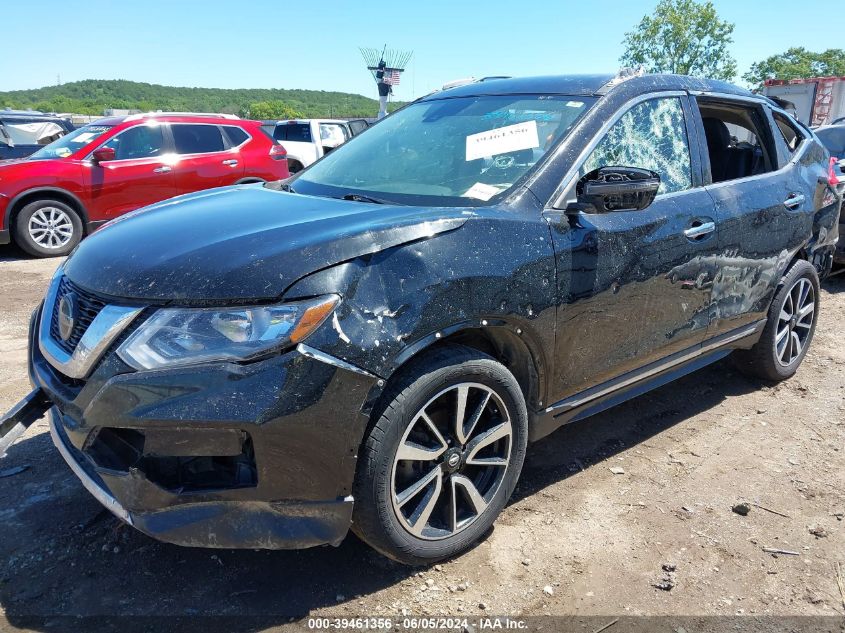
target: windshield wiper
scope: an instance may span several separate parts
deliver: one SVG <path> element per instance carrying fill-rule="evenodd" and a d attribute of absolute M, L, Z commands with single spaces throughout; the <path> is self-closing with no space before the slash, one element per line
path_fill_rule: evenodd
<path fill-rule="evenodd" d="M 376 204 L 388 204 L 395 205 L 402 204 L 396 202 L 364 195 L 352 193 L 343 195 L 340 199 L 361 202 L 371 203 Z"/>

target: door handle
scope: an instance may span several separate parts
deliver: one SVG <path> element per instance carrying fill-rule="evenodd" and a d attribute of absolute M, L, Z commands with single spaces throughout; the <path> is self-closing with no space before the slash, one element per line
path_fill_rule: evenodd
<path fill-rule="evenodd" d="M 168 166 L 163 166 L 156 168 L 152 171 L 155 173 L 166 173 L 171 172 L 172 168 Z"/>
<path fill-rule="evenodd" d="M 238 160 L 234 159 L 228 159 L 223 161 L 222 160 L 222 164 L 230 166 L 234 166 L 233 167 L 238 165 Z"/>
<path fill-rule="evenodd" d="M 806 198 L 803 194 L 795 193 L 791 193 L 783 203 L 787 208 L 791 210 L 795 210 L 799 208 L 804 202 Z"/>
<path fill-rule="evenodd" d="M 706 221 L 695 226 L 685 229 L 683 233 L 689 240 L 695 240 L 703 237 L 715 231 L 715 223 L 712 221 Z"/>

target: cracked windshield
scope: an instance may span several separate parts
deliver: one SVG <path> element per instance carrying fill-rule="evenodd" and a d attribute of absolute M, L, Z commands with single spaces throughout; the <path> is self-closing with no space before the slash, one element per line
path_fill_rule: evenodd
<path fill-rule="evenodd" d="M 485 203 L 509 189 L 539 161 L 559 139 L 567 133 L 595 100 L 586 97 L 522 95 L 452 98 L 410 105 L 376 125 L 364 136 L 357 138 L 335 151 L 293 183 L 296 192 L 337 197 L 347 193 L 375 194 L 392 202 L 417 203 L 425 201 L 446 206 L 460 206 Z"/>

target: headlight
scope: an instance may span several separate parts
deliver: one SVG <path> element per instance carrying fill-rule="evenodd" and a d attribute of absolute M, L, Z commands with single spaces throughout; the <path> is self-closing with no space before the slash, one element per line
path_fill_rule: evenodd
<path fill-rule="evenodd" d="M 137 369 L 150 369 L 223 360 L 246 361 L 273 349 L 300 342 L 315 330 L 336 307 L 340 299 L 337 295 L 328 295 L 315 299 L 269 306 L 198 309 L 160 309 L 137 329 L 118 349 L 118 353 L 125 362 Z"/>

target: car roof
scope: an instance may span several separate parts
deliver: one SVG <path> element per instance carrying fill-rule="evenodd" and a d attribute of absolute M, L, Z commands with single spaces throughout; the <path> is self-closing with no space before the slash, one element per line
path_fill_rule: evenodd
<path fill-rule="evenodd" d="M 6 120 L 21 119 L 56 120 L 66 120 L 66 118 L 52 113 L 45 113 L 38 111 L 0 110 L 0 117 Z"/>
<path fill-rule="evenodd" d="M 708 93 L 727 94 L 749 97 L 757 96 L 747 90 L 726 82 L 672 74 L 647 74 L 626 78 L 620 75 L 602 74 L 592 74 L 586 75 L 573 74 L 567 75 L 508 78 L 495 78 L 466 84 L 429 95 L 422 100 L 431 100 L 447 97 L 508 95 L 513 94 L 551 94 L 581 96 L 602 96 L 623 86 L 634 95 L 657 91 L 682 90 L 704 94 Z"/>
<path fill-rule="evenodd" d="M 333 123 L 340 124 L 347 123 L 349 120 L 314 118 L 310 119 L 295 118 L 291 119 L 280 119 L 275 121 L 276 125 L 295 124 L 306 124 L 311 122 L 324 123 Z M 270 121 L 271 124 L 274 121 Z"/>
<path fill-rule="evenodd" d="M 92 121 L 90 125 L 104 125 L 115 126 L 127 123 L 142 122 L 152 120 L 163 122 L 204 123 L 215 125 L 232 125 L 260 123 L 249 119 L 233 118 L 231 116 L 196 114 L 157 114 L 147 115 L 141 114 L 139 115 L 126 115 L 105 117 Z"/>

